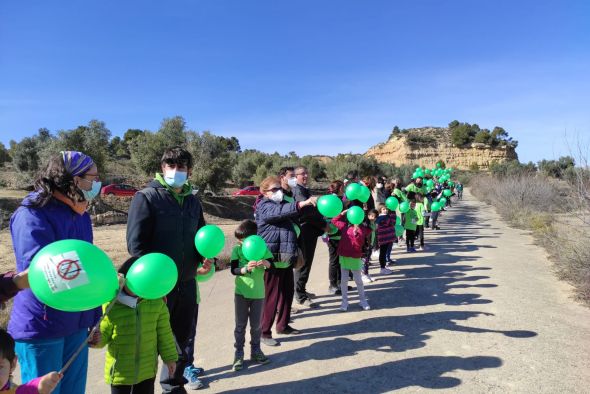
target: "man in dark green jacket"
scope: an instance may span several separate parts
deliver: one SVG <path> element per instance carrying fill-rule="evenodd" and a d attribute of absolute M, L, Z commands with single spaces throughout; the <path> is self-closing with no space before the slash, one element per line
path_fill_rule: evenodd
<path fill-rule="evenodd" d="M 196 276 L 198 264 L 203 261 L 203 267 L 207 272 L 212 262 L 202 257 L 195 248 L 194 241 L 197 230 L 205 225 L 202 206 L 192 191 L 192 187 L 188 181 L 191 174 L 193 160 L 191 154 L 184 149 L 178 147 L 165 150 L 161 162 L 162 174 L 158 173 L 155 178 L 149 185 L 134 196 L 128 213 L 127 234 L 128 253 L 136 257 L 155 252 L 166 254 L 175 261 L 178 271 L 178 281 L 175 287 L 167 296 L 167 304 L 170 314 L 171 327 L 180 351 L 179 358 L 174 375 L 169 376 L 167 367 L 162 369 L 160 377 L 163 393 L 186 393 L 183 374 L 189 359 L 185 349 L 190 338 L 191 329 L 195 322 L 195 317 L 198 312 Z"/>

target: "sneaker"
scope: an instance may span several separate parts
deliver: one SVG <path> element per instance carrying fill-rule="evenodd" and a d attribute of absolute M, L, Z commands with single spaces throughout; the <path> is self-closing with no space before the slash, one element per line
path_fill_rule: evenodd
<path fill-rule="evenodd" d="M 300 312 L 300 309 L 293 307 L 291 307 L 291 313 L 292 315 L 297 314 Z"/>
<path fill-rule="evenodd" d="M 394 266 L 395 262 L 394 260 L 387 262 L 386 266 L 389 267 L 390 267 Z"/>
<path fill-rule="evenodd" d="M 300 334 L 300 331 L 288 325 L 287 325 L 285 329 L 282 331 L 277 331 L 277 334 L 286 335 L 295 335 Z"/>
<path fill-rule="evenodd" d="M 423 250 L 423 248 L 422 247 L 419 247 L 415 248 L 415 251 L 419 251 L 418 252 Z"/>
<path fill-rule="evenodd" d="M 268 364 L 270 361 L 270 360 L 262 351 L 258 351 L 254 353 L 253 353 L 250 360 L 256 363 L 264 365 L 264 364 Z"/>
<path fill-rule="evenodd" d="M 205 372 L 204 368 L 198 367 L 195 366 L 191 364 L 185 368 L 185 372 L 187 368 L 188 369 L 192 369 L 193 373 L 196 373 L 197 376 L 200 376 L 204 374 Z"/>
<path fill-rule="evenodd" d="M 362 282 L 366 284 L 371 283 L 372 281 L 372 280 L 369 275 L 362 275 Z"/>
<path fill-rule="evenodd" d="M 298 301 L 299 305 L 304 306 L 308 308 L 317 308 L 318 306 L 317 304 L 313 302 L 308 298 L 304 299 L 306 300 Z"/>
<path fill-rule="evenodd" d="M 412 247 L 411 249 L 410 247 L 410 252 L 413 253 L 417 252 L 416 251 L 416 248 Z"/>
<path fill-rule="evenodd" d="M 316 294 L 308 292 L 304 293 L 306 294 L 307 298 L 311 299 L 316 298 Z"/>
<path fill-rule="evenodd" d="M 184 371 L 183 376 L 183 377 L 187 379 L 188 383 L 184 386 L 192 390 L 197 390 L 202 388 L 204 387 L 204 383 L 199 379 L 194 367 L 192 366 L 187 366 Z"/>
<path fill-rule="evenodd" d="M 234 359 L 234 361 L 232 367 L 233 371 L 238 371 L 243 369 L 243 356 L 236 356 Z"/>
<path fill-rule="evenodd" d="M 337 295 L 341 295 L 341 290 L 339 287 L 334 294 Z"/>
<path fill-rule="evenodd" d="M 406 250 L 407 253 L 410 253 L 411 252 L 411 248 L 407 247 Z"/>
<path fill-rule="evenodd" d="M 370 310 L 371 309 L 368 303 L 366 304 L 361 304 L 361 308 L 366 311 Z"/>
<path fill-rule="evenodd" d="M 347 311 L 348 305 L 343 303 L 343 305 L 342 303 L 339 309 L 341 310 L 339 311 L 345 312 Z"/>
<path fill-rule="evenodd" d="M 385 268 L 383 268 L 380 270 L 380 274 L 382 275 L 386 275 L 393 274 L 393 271 L 389 269 Z"/>
<path fill-rule="evenodd" d="M 333 295 L 338 293 L 339 288 L 335 286 L 330 286 L 328 290 L 328 293 Z"/>
<path fill-rule="evenodd" d="M 261 337 L 261 343 L 262 343 L 267 346 L 279 346 L 279 342 L 274 339 L 275 338 L 269 337 Z"/>

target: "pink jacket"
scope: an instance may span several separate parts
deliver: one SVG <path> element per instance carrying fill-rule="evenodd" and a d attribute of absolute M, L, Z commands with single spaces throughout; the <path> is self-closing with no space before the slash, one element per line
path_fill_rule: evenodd
<path fill-rule="evenodd" d="M 358 258 L 362 257 L 363 253 L 363 247 L 370 241 L 371 231 L 368 227 L 361 225 L 356 228 L 348 223 L 344 214 L 341 214 L 331 220 L 332 222 L 342 233 L 337 252 L 339 256 Z"/>

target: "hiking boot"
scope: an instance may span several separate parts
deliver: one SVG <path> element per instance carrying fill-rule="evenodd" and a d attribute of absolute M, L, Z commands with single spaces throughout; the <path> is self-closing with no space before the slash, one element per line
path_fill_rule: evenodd
<path fill-rule="evenodd" d="M 243 356 L 236 356 L 234 359 L 233 365 L 232 368 L 234 371 L 238 371 L 243 369 L 244 359 L 243 361 Z"/>
<path fill-rule="evenodd" d="M 268 364 L 270 361 L 270 359 L 261 351 L 257 351 L 251 355 L 251 361 L 252 361 L 256 363 L 264 365 L 264 364 Z"/>

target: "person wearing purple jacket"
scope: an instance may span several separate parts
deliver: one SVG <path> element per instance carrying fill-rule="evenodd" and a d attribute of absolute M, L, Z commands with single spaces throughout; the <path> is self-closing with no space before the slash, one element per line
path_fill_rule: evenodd
<path fill-rule="evenodd" d="M 49 159 L 47 166 L 35 182 L 35 191 L 29 194 L 11 217 L 10 228 L 18 273 L 27 270 L 36 253 L 45 246 L 58 240 L 71 239 L 83 240 L 92 243 L 93 237 L 90 215 L 85 211 L 89 202 L 100 192 L 101 184 L 99 180 L 97 167 L 90 157 L 80 152 L 66 151 Z M 16 342 L 15 348 L 21 367 L 21 379 L 25 382 L 54 371 L 59 371 L 80 345 L 85 342 L 90 328 L 97 323 L 101 315 L 101 307 L 82 312 L 65 312 L 54 309 L 41 302 L 28 288 L 19 292 L 15 297 L 8 328 L 9 332 Z M 88 349 L 86 346 L 69 368 L 53 393 L 82 394 L 85 390 L 88 361 Z"/>

